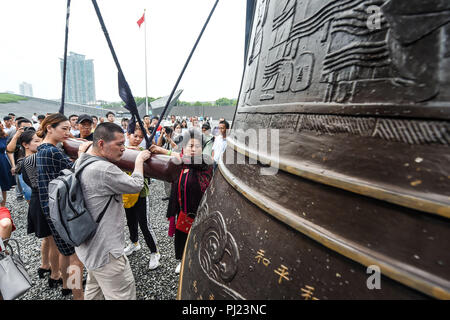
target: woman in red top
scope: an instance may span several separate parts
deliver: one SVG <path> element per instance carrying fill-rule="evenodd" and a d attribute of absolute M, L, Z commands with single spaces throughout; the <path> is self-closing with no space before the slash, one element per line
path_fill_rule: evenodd
<path fill-rule="evenodd" d="M 212 177 L 212 159 L 207 155 L 202 155 L 203 148 L 205 144 L 205 137 L 199 129 L 191 128 L 183 134 L 183 139 L 182 144 L 183 148 L 181 154 L 176 153 L 154 145 L 151 146 L 150 151 L 156 154 L 163 154 L 176 156 L 179 160 L 183 159 L 183 168 L 178 179 L 172 183 L 171 195 L 169 201 L 168 210 L 166 215 L 169 220 L 169 236 L 175 236 L 174 242 L 175 246 L 175 259 L 181 261 L 187 238 L 189 230 L 182 230 L 182 228 L 175 227 L 181 213 L 186 214 L 190 217 L 194 218 L 204 193 L 209 185 Z M 180 261 L 175 272 L 179 274 L 181 263 Z"/>
<path fill-rule="evenodd" d="M 7 207 L 0 207 L 0 236 L 2 239 L 6 239 L 10 237 L 11 234 L 16 228 L 12 220 L 10 212 Z"/>
<path fill-rule="evenodd" d="M 10 212 L 6 207 L 0 207 L 0 238 L 2 239 L 6 239 L 10 238 L 12 232 L 16 229 L 12 220 Z M 3 300 L 2 296 L 0 291 L 0 300 Z M 0 246 L 0 251 L 2 250 Z"/>

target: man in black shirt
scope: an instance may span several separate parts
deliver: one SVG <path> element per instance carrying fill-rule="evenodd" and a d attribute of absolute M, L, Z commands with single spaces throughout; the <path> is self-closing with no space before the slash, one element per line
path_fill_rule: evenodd
<path fill-rule="evenodd" d="M 75 138 L 79 138 L 84 139 L 88 141 L 93 141 L 93 134 L 92 129 L 93 121 L 92 117 L 86 114 L 83 114 L 78 117 L 78 121 L 77 122 L 80 133 L 77 135 L 75 135 Z"/>

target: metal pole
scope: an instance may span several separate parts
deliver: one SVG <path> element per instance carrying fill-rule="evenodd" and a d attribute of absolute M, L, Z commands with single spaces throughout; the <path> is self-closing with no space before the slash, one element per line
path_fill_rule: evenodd
<path fill-rule="evenodd" d="M 92 0 L 93 5 L 95 10 L 102 29 L 111 52 L 114 61 L 118 70 L 119 82 L 119 94 L 121 98 L 126 104 L 127 109 L 135 116 L 140 128 L 144 128 L 144 126 L 138 112 L 137 107 L 128 84 L 126 81 L 117 57 L 107 30 L 99 8 L 96 0 Z M 144 134 L 144 138 L 146 142 L 147 148 L 149 148 L 152 140 L 149 140 L 146 134 Z"/>
<path fill-rule="evenodd" d="M 146 31 L 147 19 L 145 13 L 146 9 L 144 9 L 144 25 L 145 49 L 145 88 L 146 98 L 145 96 L 146 108 L 146 115 L 150 114 L 149 113 L 148 106 L 148 98 L 147 87 L 148 89 L 147 82 L 147 43 L 146 39 L 147 39 Z"/>
<path fill-rule="evenodd" d="M 191 51 L 175 84 L 163 110 L 161 114 L 158 122 L 150 137 L 150 141 L 153 141 L 153 139 L 160 124 L 168 108 L 173 96 L 184 73 L 201 38 L 211 18 L 211 17 L 215 10 L 219 1 L 220 0 L 216 0 L 207 18 L 197 39 Z"/>
<path fill-rule="evenodd" d="M 65 99 L 66 77 L 67 56 L 68 37 L 69 27 L 70 10 L 70 6 L 71 0 L 67 0 L 66 20 L 65 37 L 64 56 L 63 67 L 63 71 L 62 88 L 61 103 L 60 108 L 58 112 L 64 115 Z"/>

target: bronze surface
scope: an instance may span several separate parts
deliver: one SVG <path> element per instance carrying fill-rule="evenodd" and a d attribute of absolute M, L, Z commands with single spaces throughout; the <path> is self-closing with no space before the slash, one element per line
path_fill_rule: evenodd
<path fill-rule="evenodd" d="M 379 0 L 258 0 L 254 15 L 252 33 L 238 105 L 227 150 L 201 205 L 186 247 L 178 299 L 418 299 L 427 298 L 450 299 L 450 151 L 450 2 L 443 0 L 420 1 Z M 381 270 L 381 288 L 369 288 L 370 266 L 376 265 Z M 274 175 L 262 175 L 260 171 L 270 165 L 278 169 Z M 235 161 L 240 157 L 246 160 L 239 164 Z M 267 133 L 267 141 L 260 140 Z"/>

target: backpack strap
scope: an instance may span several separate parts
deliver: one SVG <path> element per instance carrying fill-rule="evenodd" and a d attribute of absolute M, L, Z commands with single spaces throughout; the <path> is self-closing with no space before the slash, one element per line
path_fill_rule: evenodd
<path fill-rule="evenodd" d="M 91 164 L 95 162 L 100 161 L 100 159 L 96 157 L 92 157 L 88 159 L 81 164 L 80 165 L 79 167 L 75 169 L 75 162 L 73 168 L 74 168 L 75 176 L 78 180 L 78 177 L 84 169 L 86 167 Z"/>
<path fill-rule="evenodd" d="M 111 195 L 109 200 L 105 207 L 99 216 L 96 221 L 97 224 L 99 224 L 103 217 L 106 212 L 106 211 L 109 206 L 111 201 L 114 197 L 116 195 Z"/>
<path fill-rule="evenodd" d="M 203 145 L 203 149 L 207 146 L 212 143 L 214 143 L 215 140 L 215 136 L 214 136 L 209 140 L 205 141 Z"/>
<path fill-rule="evenodd" d="M 78 184 L 77 180 L 79 179 L 79 176 L 84 169 L 86 167 L 94 162 L 99 161 L 100 159 L 96 157 L 91 157 L 78 166 L 79 167 L 75 169 L 76 165 L 79 160 L 78 160 L 74 163 L 70 169 L 65 169 L 60 172 L 60 175 L 67 175 L 73 173 L 74 173 L 75 177 L 75 182 L 76 186 Z M 73 185 L 67 190 L 69 191 L 69 195 L 71 199 L 75 199 L 77 195 L 77 187 Z"/>
<path fill-rule="evenodd" d="M 92 157 L 82 163 L 74 172 L 75 172 L 75 177 L 77 180 L 79 175 L 80 175 L 84 168 L 93 163 L 99 161 L 101 161 L 102 160 L 96 157 Z M 96 221 L 97 225 L 101 221 L 106 211 L 109 206 L 111 201 L 115 196 L 116 195 L 111 195 L 109 200 L 105 207 L 100 214 Z"/>

